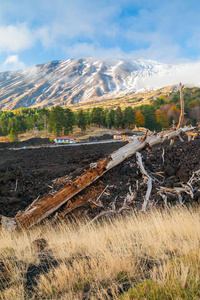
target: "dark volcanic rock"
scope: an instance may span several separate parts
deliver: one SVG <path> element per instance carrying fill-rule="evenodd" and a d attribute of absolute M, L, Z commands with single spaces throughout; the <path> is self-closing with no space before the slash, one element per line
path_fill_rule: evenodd
<path fill-rule="evenodd" d="M 175 173 L 174 167 L 173 169 L 170 165 L 168 165 L 165 167 L 165 171 L 166 175 L 171 176 L 173 176 Z"/>
<path fill-rule="evenodd" d="M 189 171 L 188 173 L 184 167 L 181 167 L 179 171 L 177 173 L 178 178 L 179 176 L 180 181 L 186 183 L 189 179 Z"/>
<path fill-rule="evenodd" d="M 89 166 L 89 164 L 97 161 L 107 156 L 125 144 L 117 141 L 116 143 L 75 146 L 58 147 L 56 148 L 24 149 L 16 151 L 12 150 L 2 150 L 0 158 L 0 214 L 12 217 L 16 214 L 18 210 L 24 210 L 29 205 L 38 197 L 42 198 L 46 194 L 59 190 L 67 182 L 82 174 Z M 157 187 L 162 186 L 172 188 L 176 186 L 181 186 L 180 182 L 186 182 L 192 175 L 193 171 L 200 169 L 200 139 L 195 139 L 194 141 L 182 143 L 176 141 L 171 147 L 169 144 L 156 146 L 151 149 L 145 149 L 141 150 L 142 157 L 146 171 L 153 177 L 157 177 L 157 181 L 153 181 L 153 187 L 150 199 L 159 200 L 159 204 L 164 202 L 157 193 Z M 99 179 L 104 186 L 108 185 L 106 192 L 101 198 L 104 208 L 109 209 L 112 201 L 116 198 L 116 207 L 122 207 L 124 198 L 127 194 L 131 185 L 132 190 L 136 190 L 138 185 L 137 195 L 132 208 L 140 209 L 147 189 L 147 185 L 143 180 L 142 175 L 137 166 L 135 155 L 134 155 L 106 173 Z M 87 207 L 89 216 L 93 216 L 101 210 L 100 207 L 91 209 Z M 169 196 L 167 200 L 176 203 L 178 197 Z M 165 149 L 165 159 L 163 164 L 162 158 L 163 146 Z M 200 183 L 197 182 L 195 193 L 197 193 Z M 199 196 L 194 196 L 195 201 L 199 201 Z M 99 181 L 93 184 L 94 188 Z M 184 199 L 187 203 L 186 194 Z"/>
<path fill-rule="evenodd" d="M 39 146 L 51 144 L 51 143 L 48 138 L 31 138 L 31 139 L 20 142 L 1 143 L 0 144 L 0 148 L 19 148 L 27 146 L 27 147 L 32 146 Z"/>

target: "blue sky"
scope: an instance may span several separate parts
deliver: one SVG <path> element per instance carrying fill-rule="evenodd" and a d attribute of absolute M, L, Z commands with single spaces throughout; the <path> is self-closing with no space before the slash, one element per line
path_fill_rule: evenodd
<path fill-rule="evenodd" d="M 62 60 L 84 56 L 95 57 L 142 58 L 150 59 L 165 63 L 174 64 L 196 62 L 200 61 L 200 0 L 194 0 L 161 0 L 57 0 L 0 0 L 0 71 L 19 69 L 53 60 Z"/>

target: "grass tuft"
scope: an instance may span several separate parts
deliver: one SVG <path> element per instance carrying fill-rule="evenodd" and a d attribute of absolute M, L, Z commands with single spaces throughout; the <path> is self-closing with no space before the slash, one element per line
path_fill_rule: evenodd
<path fill-rule="evenodd" d="M 146 213 L 133 213 L 127 216 L 120 216 L 114 219 L 85 226 L 84 221 L 77 225 L 61 223 L 54 227 L 47 223 L 42 226 L 38 226 L 28 231 L 16 232 L 0 231 L 0 299 L 58 299 L 172 299 L 200 299 L 200 293 L 200 212 L 198 208 L 188 209 L 180 207 L 166 211 L 157 210 Z"/>

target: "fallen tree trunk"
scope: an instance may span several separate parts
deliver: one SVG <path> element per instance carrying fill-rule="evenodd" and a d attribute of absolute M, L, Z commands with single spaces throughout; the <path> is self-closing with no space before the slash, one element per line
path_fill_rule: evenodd
<path fill-rule="evenodd" d="M 105 173 L 138 151 L 145 147 L 146 141 L 136 139 L 136 140 L 131 143 L 126 145 L 110 155 L 109 157 L 101 160 L 96 163 L 92 163 L 89 169 L 85 171 L 82 175 L 78 177 L 72 182 L 66 184 L 64 188 L 54 195 L 48 195 L 43 198 L 38 200 L 29 206 L 24 212 L 20 212 L 16 215 L 15 220 L 18 225 L 24 227 L 22 228 L 27 228 L 32 226 L 43 220 L 57 210 L 70 199 L 77 194 L 82 190 L 91 184 Z"/>
<path fill-rule="evenodd" d="M 87 189 L 87 193 L 85 195 L 81 195 L 79 194 L 68 201 L 67 202 L 63 209 L 54 219 L 54 221 L 57 219 L 64 219 L 67 214 L 84 205 L 88 202 L 90 201 L 91 202 L 95 205 L 97 206 L 101 206 L 99 203 L 99 199 L 96 199 L 98 194 L 102 195 L 102 194 L 105 190 L 108 187 L 104 188 L 102 182 L 100 185 L 94 188 L 95 187 L 90 187 Z M 99 196 L 98 198 L 100 198 Z"/>
<path fill-rule="evenodd" d="M 90 169 L 86 170 L 82 175 L 78 177 L 72 182 L 67 183 L 64 188 L 63 188 L 57 193 L 45 196 L 44 198 L 40 199 L 33 204 L 28 207 L 24 212 L 20 212 L 16 215 L 15 220 L 19 225 L 25 228 L 31 227 L 32 225 L 36 224 L 44 219 L 54 212 L 58 210 L 61 206 L 74 196 L 93 182 L 105 173 L 106 167 L 111 159 L 112 158 L 105 158 L 96 163 L 91 165 Z"/>
<path fill-rule="evenodd" d="M 114 167 L 122 162 L 127 158 L 133 155 L 138 151 L 142 149 L 146 146 L 152 146 L 154 145 L 176 137 L 185 132 L 191 131 L 195 128 L 191 127 L 186 127 L 184 128 L 180 128 L 176 130 L 172 130 L 166 133 L 162 132 L 159 134 L 152 133 L 141 138 L 137 138 L 133 141 L 123 147 L 112 153 L 109 157 L 102 159 L 96 163 L 91 164 L 89 169 L 85 171 L 82 175 L 78 177 L 72 182 L 67 183 L 58 193 L 52 194 L 46 196 L 41 199 L 36 200 L 23 212 L 19 211 L 14 220 L 18 227 L 28 228 L 38 223 L 46 218 L 56 211 L 69 200 L 91 184 L 105 173 Z"/>

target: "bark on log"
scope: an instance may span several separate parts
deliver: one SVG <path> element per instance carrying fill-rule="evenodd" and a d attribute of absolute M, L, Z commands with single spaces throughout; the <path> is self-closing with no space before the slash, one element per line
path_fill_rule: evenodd
<path fill-rule="evenodd" d="M 105 173 L 106 167 L 111 159 L 112 158 L 106 158 L 101 160 L 94 165 L 94 164 L 80 176 L 78 177 L 72 182 L 67 183 L 64 188 L 62 188 L 59 192 L 54 195 L 48 195 L 41 199 L 40 199 L 21 213 L 21 212 L 16 215 L 15 220 L 19 225 L 25 228 L 31 227 L 32 225 L 36 224 L 44 219 L 54 212 L 58 210 L 61 206 L 74 196 L 93 182 Z"/>
<path fill-rule="evenodd" d="M 39 199 L 33 203 L 24 212 L 20 212 L 15 216 L 15 221 L 19 227 L 27 228 L 32 226 L 38 223 L 46 218 L 56 211 L 64 204 L 77 194 L 82 190 L 91 184 L 105 173 L 126 159 L 142 149 L 147 145 L 153 146 L 154 145 L 165 141 L 180 135 L 182 132 L 186 132 L 195 129 L 192 127 L 185 127 L 165 133 L 157 134 L 153 134 L 140 138 L 135 139 L 135 140 L 114 152 L 108 157 L 90 165 L 90 169 L 86 170 L 82 175 L 78 177 L 72 182 L 68 183 L 57 193 L 52 195 L 48 195 L 41 199 Z"/>
<path fill-rule="evenodd" d="M 93 187 L 88 188 L 87 193 L 84 195 L 78 195 L 74 197 L 66 203 L 65 207 L 63 209 L 54 220 L 55 222 L 55 219 L 64 218 L 67 214 L 80 207 L 86 204 L 88 201 L 93 200 L 95 201 L 91 202 L 95 204 L 98 206 L 98 199 L 96 199 L 98 194 L 101 194 L 105 189 L 103 186 L 103 184 L 100 184 L 99 186 L 95 188 Z M 97 200 L 97 204 L 95 203 Z"/>

